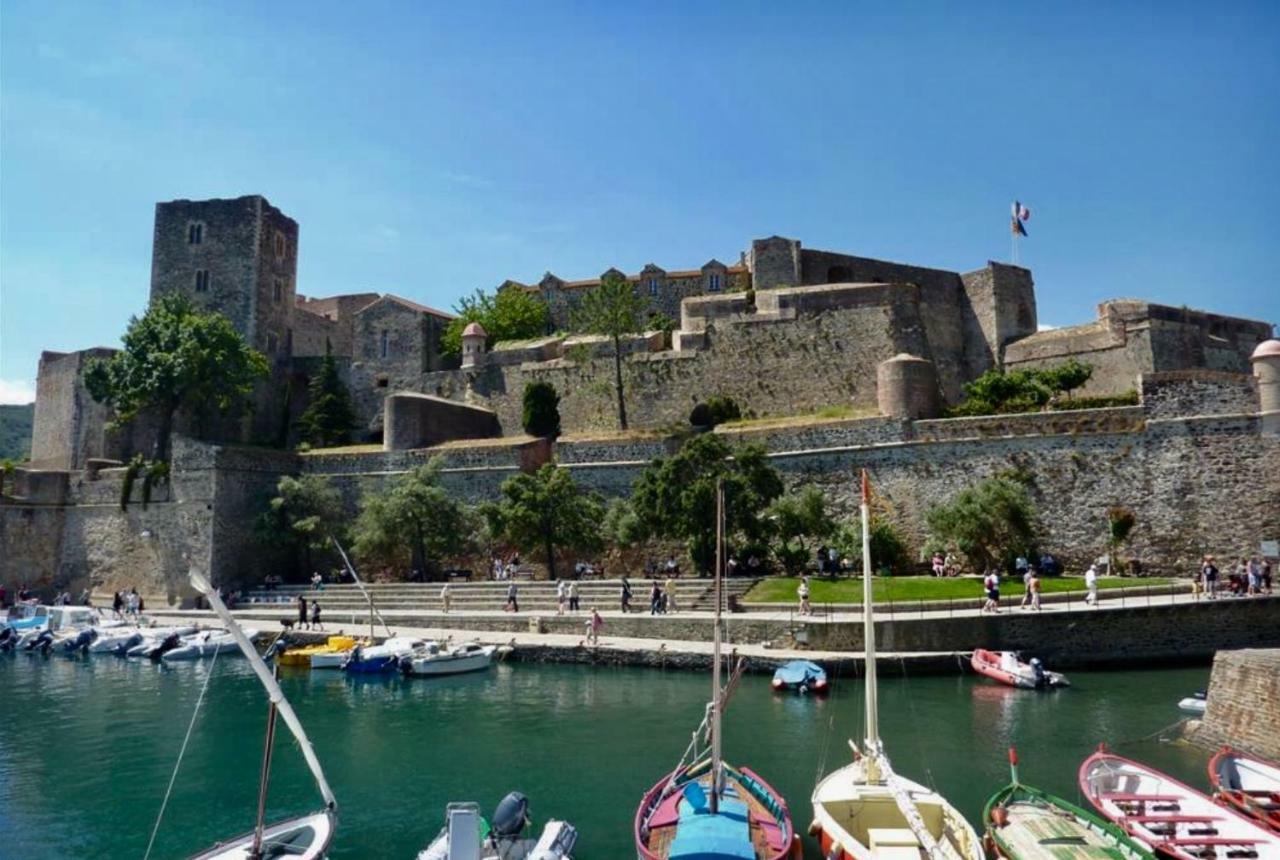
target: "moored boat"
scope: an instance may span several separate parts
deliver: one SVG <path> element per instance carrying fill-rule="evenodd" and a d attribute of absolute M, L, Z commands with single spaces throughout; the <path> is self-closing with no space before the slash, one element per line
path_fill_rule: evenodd
<path fill-rule="evenodd" d="M 1252 818 L 1275 832 L 1280 833 L 1280 764 L 1254 757 L 1225 746 L 1210 759 L 1208 766 L 1209 779 L 1218 802 Z"/>
<path fill-rule="evenodd" d="M 974 829 L 941 794 L 894 773 L 878 733 L 878 691 L 870 542 L 870 489 L 865 469 L 862 474 L 862 498 L 860 508 L 863 541 L 864 637 L 866 652 L 866 737 L 861 749 L 850 740 L 855 760 L 821 779 L 812 794 L 814 819 L 809 832 L 818 837 L 826 860 L 893 860 L 923 857 L 953 860 L 984 860 L 984 849 Z"/>
<path fill-rule="evenodd" d="M 471 860 L 571 860 L 578 835 L 576 829 L 568 822 L 552 819 L 547 822 L 537 840 L 525 834 L 531 824 L 526 796 L 518 792 L 511 792 L 497 805 L 491 823 L 482 817 L 478 804 L 467 802 L 447 804 L 445 826 L 432 842 L 418 854 L 418 860 L 455 860 L 462 857 Z"/>
<path fill-rule="evenodd" d="M 1184 698 L 1178 702 L 1179 709 L 1185 712 L 1198 715 L 1204 715 L 1207 709 L 1207 693 L 1204 691 L 1198 691 L 1192 696 Z"/>
<path fill-rule="evenodd" d="M 1090 860 L 1094 858 L 1116 860 L 1149 860 L 1153 855 L 1145 846 L 1128 836 L 1122 829 L 1098 816 L 1051 794 L 1021 783 L 1018 778 L 1016 753 L 1012 748 L 1009 752 L 1011 782 L 994 795 L 985 806 L 983 814 L 988 849 L 993 856 L 1010 860 Z"/>
<path fill-rule="evenodd" d="M 825 693 L 829 690 L 826 671 L 815 663 L 805 660 L 795 660 L 784 664 L 776 669 L 772 679 L 771 686 L 775 691 L 792 690 L 803 692 Z"/>
<path fill-rule="evenodd" d="M 418 648 L 427 646 L 426 641 L 407 637 L 392 637 L 377 645 L 357 645 L 350 653 L 342 666 L 343 670 L 352 673 L 375 674 L 394 671 L 398 668 L 400 658 L 409 654 Z"/>
<path fill-rule="evenodd" d="M 1082 763 L 1079 770 L 1079 785 L 1083 794 L 1096 809 L 1134 838 L 1162 853 L 1181 860 L 1206 860 L 1212 856 L 1237 860 L 1280 860 L 1280 837 L 1249 818 L 1215 803 L 1208 796 L 1158 771 L 1100 748 Z"/>
<path fill-rule="evenodd" d="M 469 642 L 449 647 L 442 647 L 432 641 L 408 654 L 399 658 L 399 668 L 405 675 L 420 676 L 441 676 L 486 670 L 492 665 L 493 657 L 497 649 L 496 646 L 485 646 L 475 642 Z"/>
<path fill-rule="evenodd" d="M 721 590 L 724 550 L 723 533 L 724 511 L 724 488 L 717 486 L 717 539 L 714 590 L 715 620 L 713 630 L 712 697 L 703 720 L 678 766 L 643 795 L 634 819 L 635 843 L 639 860 L 676 860 L 682 858 L 705 860 L 780 860 L 800 855 L 801 845 L 784 798 L 766 782 L 747 768 L 727 765 L 722 758 L 721 715 L 743 669 L 740 661 L 725 687 L 720 686 L 722 641 Z M 709 752 L 701 751 L 702 738 L 709 740 Z"/>
<path fill-rule="evenodd" d="M 240 650 L 235 634 L 229 630 L 224 631 L 208 630 L 183 638 L 178 646 L 162 653 L 161 658 L 165 663 L 199 659 L 217 654 L 231 653 Z M 258 631 L 253 629 L 243 630 L 243 634 L 251 640 L 257 637 Z"/>
<path fill-rule="evenodd" d="M 194 572 L 191 578 L 196 589 L 204 594 L 210 605 L 227 626 L 227 632 L 251 665 L 267 693 L 269 702 L 264 758 L 260 776 L 257 818 L 254 829 L 230 839 L 194 856 L 191 860 L 256 860 L 267 857 L 288 857 L 294 860 L 321 860 L 326 856 L 337 826 L 337 804 L 306 733 L 272 673 L 252 644 L 254 632 L 241 629 L 208 581 Z M 324 801 L 323 808 L 311 813 L 271 823 L 265 821 L 268 782 L 277 716 L 283 720 L 297 742 Z"/>
<path fill-rule="evenodd" d="M 971 658 L 971 665 L 974 671 L 985 676 L 1004 684 L 1024 689 L 1051 689 L 1069 686 L 1069 682 L 1062 674 L 1046 670 L 1038 658 L 1033 658 L 1028 662 L 1021 661 L 1014 651 L 991 651 L 983 649 L 976 649 Z"/>
<path fill-rule="evenodd" d="M 341 666 L 341 662 L 357 646 L 357 640 L 353 637 L 342 635 L 328 636 L 326 642 L 289 648 L 285 650 L 276 657 L 276 664 L 283 666 L 299 666 L 312 667 L 314 658 L 318 656 L 332 655 L 337 658 L 337 665 Z"/>

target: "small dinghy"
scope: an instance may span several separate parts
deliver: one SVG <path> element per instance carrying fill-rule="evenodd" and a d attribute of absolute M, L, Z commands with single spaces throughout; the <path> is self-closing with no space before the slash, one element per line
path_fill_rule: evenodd
<path fill-rule="evenodd" d="M 570 823 L 553 819 L 549 820 L 536 840 L 525 835 L 530 823 L 527 798 L 519 792 L 510 792 L 499 804 L 494 813 L 492 822 L 485 822 L 476 803 L 452 803 L 447 806 L 445 827 L 429 846 L 418 854 L 418 860 L 570 860 L 577 840 L 577 831 Z"/>
<path fill-rule="evenodd" d="M 352 673 L 361 673 L 376 674 L 394 671 L 398 668 L 400 658 L 408 655 L 418 648 L 427 647 L 427 643 L 423 640 L 406 637 L 391 637 L 381 644 L 371 646 L 359 645 L 352 650 L 343 664 L 343 670 Z"/>
<path fill-rule="evenodd" d="M 283 666 L 294 666 L 313 667 L 314 657 L 330 655 L 336 658 L 336 667 L 340 667 L 342 662 L 358 644 L 354 637 L 338 635 L 328 637 L 326 642 L 310 645 L 287 648 L 276 659 L 276 664 Z"/>
<path fill-rule="evenodd" d="M 486 670 L 491 666 L 497 646 L 484 646 L 476 642 L 465 643 L 452 647 L 442 648 L 432 641 L 399 659 L 399 668 L 405 675 L 418 676 L 441 676 Z"/>
<path fill-rule="evenodd" d="M 1193 696 L 1185 698 L 1179 701 L 1178 705 L 1179 709 L 1187 713 L 1199 715 L 1204 715 L 1207 707 L 1207 695 L 1206 691 L 1198 691 Z"/>
<path fill-rule="evenodd" d="M 1028 662 L 1019 661 L 1016 653 L 1011 651 L 991 651 L 977 648 L 973 653 L 970 664 L 975 672 L 1010 686 L 1026 689 L 1050 689 L 1069 686 L 1069 682 L 1062 674 L 1046 670 L 1037 658 L 1033 658 Z"/>
<path fill-rule="evenodd" d="M 1018 780 L 1016 751 L 1009 749 L 1011 782 L 989 800 L 983 812 L 988 852 L 991 856 L 1008 860 L 1150 860 L 1153 855 L 1145 846 L 1130 837 L 1119 827 L 1062 799 L 1022 783 Z"/>
<path fill-rule="evenodd" d="M 195 660 L 216 654 L 232 653 L 240 650 L 235 635 L 230 631 L 216 631 L 210 630 L 184 638 L 179 646 L 165 652 L 160 658 L 166 663 L 180 661 Z M 251 641 L 259 635 L 256 629 L 247 629 L 242 632 Z"/>
<path fill-rule="evenodd" d="M 791 690 L 802 692 L 825 693 L 829 689 L 825 670 L 820 666 L 808 660 L 795 660 L 780 666 L 775 672 L 772 679 L 772 689 L 776 691 Z"/>
<path fill-rule="evenodd" d="M 1209 797 L 1164 774 L 1101 748 L 1083 762 L 1079 771 L 1079 787 L 1092 805 L 1131 836 L 1154 849 L 1179 860 L 1208 860 L 1212 858 L 1235 860 L 1280 860 L 1280 837 L 1248 818 L 1213 802 Z"/>
<path fill-rule="evenodd" d="M 1209 779 L 1219 803 L 1244 814 L 1266 826 L 1274 832 L 1280 833 L 1280 764 L 1253 757 L 1236 750 L 1225 747 L 1212 757 L 1208 765 Z"/>

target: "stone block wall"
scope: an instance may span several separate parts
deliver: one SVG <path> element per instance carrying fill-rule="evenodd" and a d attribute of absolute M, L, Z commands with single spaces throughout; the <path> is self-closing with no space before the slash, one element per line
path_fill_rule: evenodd
<path fill-rule="evenodd" d="M 501 435 L 496 415 L 490 410 L 436 397 L 408 392 L 396 392 L 385 399 L 384 446 L 388 451 L 422 448 L 457 439 L 479 439 Z"/>
<path fill-rule="evenodd" d="M 1227 744 L 1271 761 L 1280 760 L 1280 736 L 1274 728 L 1280 724 L 1280 648 L 1241 650 L 1221 650 L 1215 655 L 1208 694 L 1205 717 L 1191 736 L 1195 742 L 1213 749 Z"/>
<path fill-rule="evenodd" d="M 1141 379 L 1141 406 L 1149 417 L 1155 419 L 1195 415 L 1255 414 L 1260 408 L 1257 383 L 1253 377 L 1246 374 L 1198 370 L 1144 374 Z"/>

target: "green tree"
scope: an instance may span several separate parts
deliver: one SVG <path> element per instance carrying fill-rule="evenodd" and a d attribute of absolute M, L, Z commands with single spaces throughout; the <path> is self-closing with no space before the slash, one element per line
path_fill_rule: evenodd
<path fill-rule="evenodd" d="M 609 502 L 602 525 L 603 534 L 610 543 L 623 548 L 635 545 L 642 537 L 642 529 L 639 518 L 629 500 L 616 498 Z"/>
<path fill-rule="evenodd" d="M 309 402 L 298 421 L 303 440 L 314 447 L 329 447 L 347 444 L 351 439 L 351 430 L 356 423 L 348 390 L 339 375 L 337 365 L 326 342 L 326 353 L 315 376 L 308 382 Z"/>
<path fill-rule="evenodd" d="M 180 293 L 168 293 L 155 300 L 142 317 L 132 317 L 123 338 L 123 349 L 108 359 L 93 359 L 86 368 L 85 384 L 93 398 L 112 407 L 116 423 L 128 422 L 146 410 L 156 414 L 158 422 L 153 459 L 167 461 L 174 419 L 178 411 L 212 405 L 223 411 L 252 391 L 255 381 L 269 373 L 266 357 L 249 347 L 223 314 L 199 311 L 191 301 Z"/>
<path fill-rule="evenodd" d="M 1056 394 L 1070 392 L 1086 383 L 1092 374 L 1094 368 L 1073 358 L 1062 364 L 1051 368 L 1017 370 L 1006 372 L 996 369 L 990 370 L 964 386 L 965 400 L 951 412 L 958 415 L 982 415 L 1033 411 L 1042 408 L 1052 400 Z"/>
<path fill-rule="evenodd" d="M 532 436 L 552 438 L 558 437 L 560 433 L 560 415 L 558 410 L 559 396 L 554 387 L 548 382 L 539 381 L 526 384 L 522 401 L 522 425 L 525 432 Z"/>
<path fill-rule="evenodd" d="M 1040 371 L 1041 378 L 1056 392 L 1063 392 L 1069 399 L 1072 392 L 1087 383 L 1092 376 L 1093 370 L 1092 365 L 1082 363 L 1073 357 L 1062 364 L 1052 368 Z"/>
<path fill-rule="evenodd" d="M 781 476 L 768 464 L 764 447 L 753 445 L 731 448 L 718 436 L 706 434 L 691 439 L 673 456 L 653 460 L 636 482 L 632 502 L 641 535 L 685 539 L 689 554 L 700 571 L 709 571 L 714 564 L 715 548 L 715 490 L 717 479 L 723 479 L 726 499 L 725 528 L 727 539 L 757 545 L 764 543 L 768 533 L 768 522 L 763 515 L 768 507 L 783 491 Z"/>
<path fill-rule="evenodd" d="M 1007 478 L 998 477 L 987 479 L 962 491 L 947 503 L 932 508 L 925 517 L 932 539 L 947 545 L 953 545 L 984 570 L 991 567 L 1007 565 L 1020 553 L 1027 553 L 1034 544 L 1036 536 L 1035 513 L 1024 484 Z"/>
<path fill-rule="evenodd" d="M 550 578 L 556 579 L 555 554 L 557 548 L 593 552 L 601 547 L 600 525 L 604 518 L 604 507 L 594 494 L 586 492 L 576 484 L 569 471 L 548 463 L 532 474 L 520 474 L 507 479 L 502 486 L 502 516 L 507 536 L 514 544 L 522 548 L 539 547 L 545 556 Z"/>
<path fill-rule="evenodd" d="M 822 541 L 830 537 L 835 530 L 835 523 L 827 511 L 824 494 L 817 487 L 810 485 L 797 492 L 786 494 L 774 500 L 767 510 L 767 517 L 771 523 L 779 544 L 775 553 L 788 572 L 794 574 L 801 570 L 812 555 L 809 545 L 810 539 Z"/>
<path fill-rule="evenodd" d="M 261 543 L 271 549 L 286 549 L 295 566 L 300 562 L 304 573 L 314 569 L 313 554 L 326 550 L 331 537 L 341 538 L 346 519 L 339 492 L 324 478 L 317 476 L 292 477 L 284 476 L 277 484 L 276 495 L 269 500 L 268 509 L 258 518 L 257 529 Z"/>
<path fill-rule="evenodd" d="M 441 338 L 441 350 L 444 355 L 457 356 L 461 354 L 461 333 L 468 323 L 477 322 L 485 329 L 489 346 L 499 341 L 529 339 L 548 333 L 550 318 L 546 303 L 537 294 L 514 287 L 506 287 L 490 293 L 477 289 L 472 295 L 463 297 L 454 307 L 455 318 L 450 322 Z"/>
<path fill-rule="evenodd" d="M 606 336 L 613 340 L 614 380 L 619 426 L 623 431 L 628 428 L 622 374 L 622 360 L 621 337 L 641 330 L 647 303 L 639 294 L 631 282 L 617 275 L 609 275 L 594 289 L 587 291 L 574 314 L 574 326 L 584 332 Z"/>
<path fill-rule="evenodd" d="M 395 480 L 388 490 L 367 493 L 361 500 L 361 510 L 354 527 L 355 536 L 353 550 L 362 560 L 402 568 L 408 563 L 412 570 L 429 579 L 439 579 L 441 574 L 440 560 L 463 550 L 468 532 L 468 512 L 440 485 L 441 460 L 434 458 L 428 463 L 418 467 Z"/>
<path fill-rule="evenodd" d="M 870 532 L 870 544 L 873 570 L 878 572 L 901 573 L 907 571 L 911 563 L 911 555 L 907 543 L 892 523 L 878 517 L 872 512 Z M 841 557 L 850 559 L 857 571 L 862 569 L 862 539 L 860 521 L 842 522 L 835 530 L 831 543 Z"/>

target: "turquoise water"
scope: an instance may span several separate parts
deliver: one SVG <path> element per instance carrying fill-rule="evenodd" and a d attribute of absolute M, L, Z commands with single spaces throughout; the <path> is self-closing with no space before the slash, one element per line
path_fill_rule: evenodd
<path fill-rule="evenodd" d="M 484 674 L 432 680 L 348 677 L 340 673 L 283 672 L 281 683 L 310 734 L 339 801 L 341 820 L 332 858 L 411 858 L 438 831 L 447 801 L 476 800 L 488 811 L 511 788 L 530 795 L 535 822 L 561 816 L 579 825 L 581 860 L 634 858 L 629 829 L 639 796 L 675 764 L 702 712 L 710 681 L 685 671 L 510 664 Z M 167 667 L 113 659 L 18 656 L 0 656 L 0 856 L 36 860 L 75 857 L 141 858 L 208 668 L 208 663 Z M 1007 780 L 1006 747 L 1019 747 L 1023 780 L 1075 800 L 1075 769 L 1099 740 L 1204 787 L 1204 753 L 1149 737 L 1178 720 L 1177 699 L 1207 685 L 1208 668 L 1072 673 L 1073 689 L 1046 694 L 1014 690 L 968 676 L 914 677 L 885 666 L 881 686 L 882 735 L 899 772 L 940 789 L 974 822 L 987 797 Z M 182 857 L 252 826 L 266 707 L 262 690 L 242 658 L 219 657 L 152 857 Z M 848 761 L 846 740 L 863 732 L 861 681 L 840 677 L 827 700 L 771 694 L 766 676 L 745 677 L 725 720 L 728 759 L 752 767 L 785 794 L 802 832 L 812 818 L 808 798 L 817 775 Z M 281 726 L 272 780 L 271 815 L 297 814 L 319 807 L 318 795 L 296 747 Z"/>

